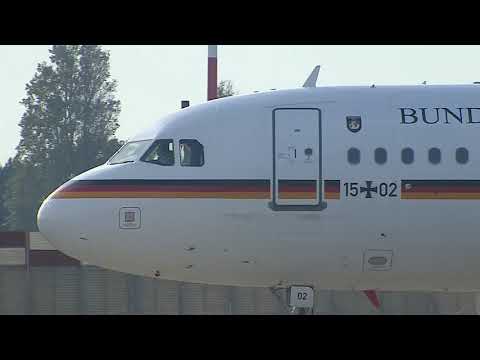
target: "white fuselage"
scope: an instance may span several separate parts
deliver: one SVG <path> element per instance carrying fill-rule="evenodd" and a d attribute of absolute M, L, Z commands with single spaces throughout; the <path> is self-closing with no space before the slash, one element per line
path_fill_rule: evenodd
<path fill-rule="evenodd" d="M 480 108 L 480 86 L 342 87 L 289 90 L 226 98 L 180 110 L 129 141 L 173 139 L 175 152 L 175 165 L 163 166 L 140 161 L 113 165 L 108 163 L 75 177 L 55 192 L 44 202 L 38 216 L 40 231 L 60 250 L 87 263 L 138 275 L 190 282 L 245 286 L 264 286 L 308 284 L 320 289 L 348 289 L 474 291 L 480 290 L 480 240 L 478 235 L 480 202 Z M 188 167 L 180 165 L 179 142 L 183 139 L 195 139 L 204 146 L 204 166 Z M 136 228 L 122 228 L 123 208 L 136 209 Z M 437 165 L 429 161 L 430 148 L 440 149 L 441 159 Z M 458 148 L 468 149 L 468 161 L 463 164 L 456 160 Z M 360 153 L 359 163 L 350 163 L 347 154 L 352 147 Z M 414 151 L 413 163 L 403 161 L 402 152 L 406 147 Z M 377 147 L 386 150 L 387 161 L 374 161 Z M 151 192 L 141 193 L 142 184 L 153 187 Z"/>

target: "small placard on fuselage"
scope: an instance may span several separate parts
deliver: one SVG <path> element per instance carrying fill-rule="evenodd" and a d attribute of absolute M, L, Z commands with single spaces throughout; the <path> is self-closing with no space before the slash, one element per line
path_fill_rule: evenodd
<path fill-rule="evenodd" d="M 314 304 L 314 291 L 312 287 L 300 286 L 291 286 L 290 289 L 289 304 L 291 307 L 302 308 L 313 308 Z"/>
<path fill-rule="evenodd" d="M 141 212 L 139 208 L 121 208 L 119 214 L 119 227 L 122 229 L 139 229 L 141 226 Z"/>

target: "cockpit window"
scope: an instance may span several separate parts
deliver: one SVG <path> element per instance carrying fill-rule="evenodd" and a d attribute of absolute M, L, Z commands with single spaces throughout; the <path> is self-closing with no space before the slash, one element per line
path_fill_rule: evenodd
<path fill-rule="evenodd" d="M 190 166 L 199 167 L 204 165 L 204 148 L 202 144 L 196 140 L 192 139 L 183 139 L 179 141 L 180 145 L 180 160 L 181 166 Z"/>
<path fill-rule="evenodd" d="M 141 159 L 142 161 L 158 165 L 167 166 L 173 166 L 175 161 L 174 160 L 174 143 L 172 139 L 162 139 L 160 140 L 156 140 Z"/>
<path fill-rule="evenodd" d="M 110 165 L 126 163 L 133 162 L 137 160 L 145 150 L 149 144 L 150 144 L 151 140 L 142 141 L 130 142 L 124 145 L 109 161 Z"/>

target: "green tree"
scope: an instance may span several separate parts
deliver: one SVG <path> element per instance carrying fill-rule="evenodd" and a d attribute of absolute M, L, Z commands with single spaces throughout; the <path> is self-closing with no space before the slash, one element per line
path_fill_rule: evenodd
<path fill-rule="evenodd" d="M 221 98 L 236 95 L 236 93 L 234 90 L 233 86 L 233 82 L 230 80 L 221 80 L 219 84 L 217 90 L 218 98 Z"/>
<path fill-rule="evenodd" d="M 118 116 L 120 112 L 120 102 L 114 98 L 117 85 L 116 80 L 110 80 L 109 63 L 109 54 L 97 46 L 81 46 L 79 53 L 79 67 L 78 96 L 77 100 L 79 115 L 82 121 L 78 122 L 76 130 L 78 135 L 77 144 L 75 151 L 75 164 L 74 173 L 79 173 L 105 162 L 118 148 L 119 144 L 113 136 L 118 128 Z"/>
<path fill-rule="evenodd" d="M 36 230 L 36 214 L 43 198 L 42 184 L 42 176 L 40 167 L 28 163 L 22 162 L 16 157 L 12 163 L 12 171 L 6 179 L 6 186 L 7 190 L 5 200 L 5 205 L 8 211 L 4 226 L 9 230 L 16 231 L 32 231 Z"/>
<path fill-rule="evenodd" d="M 21 139 L 17 148 L 18 152 L 13 162 L 14 173 L 7 185 L 7 198 L 6 203 L 10 214 L 7 222 L 10 228 L 29 230 L 36 229 L 36 213 L 42 201 L 53 190 L 65 181 L 86 170 L 104 162 L 122 145 L 114 136 L 118 126 L 118 118 L 120 111 L 120 103 L 115 97 L 117 82 L 111 79 L 110 70 L 109 53 L 96 45 L 54 45 L 50 50 L 49 62 L 40 63 L 33 78 L 26 86 L 27 96 L 20 102 L 26 108 L 20 122 Z"/>
<path fill-rule="evenodd" d="M 11 159 L 9 159 L 3 168 L 0 164 L 0 231 L 6 229 L 6 223 L 8 215 L 8 211 L 5 204 L 5 198 L 6 186 L 7 178 L 9 174 L 11 167 Z"/>

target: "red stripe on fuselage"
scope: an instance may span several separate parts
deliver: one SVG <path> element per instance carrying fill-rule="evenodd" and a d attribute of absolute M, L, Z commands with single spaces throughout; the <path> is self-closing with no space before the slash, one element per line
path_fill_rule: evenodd
<path fill-rule="evenodd" d="M 423 192 L 442 193 L 480 193 L 480 186 L 425 186 L 417 185 L 409 189 L 404 188 L 402 193 L 414 193 L 418 192 L 425 193 Z"/>
<path fill-rule="evenodd" d="M 279 191 L 284 192 L 316 192 L 316 187 L 310 187 L 292 186 L 280 186 L 279 189 Z"/>
<path fill-rule="evenodd" d="M 151 186 L 147 185 L 143 186 L 130 186 L 126 185 L 122 186 L 113 186 L 110 185 L 106 186 L 73 186 L 62 190 L 59 192 L 266 192 L 270 191 L 269 186 L 264 186 L 260 187 L 256 186 L 211 186 L 207 185 L 199 186 L 184 185 L 174 186 L 165 185 L 159 186 Z"/>

